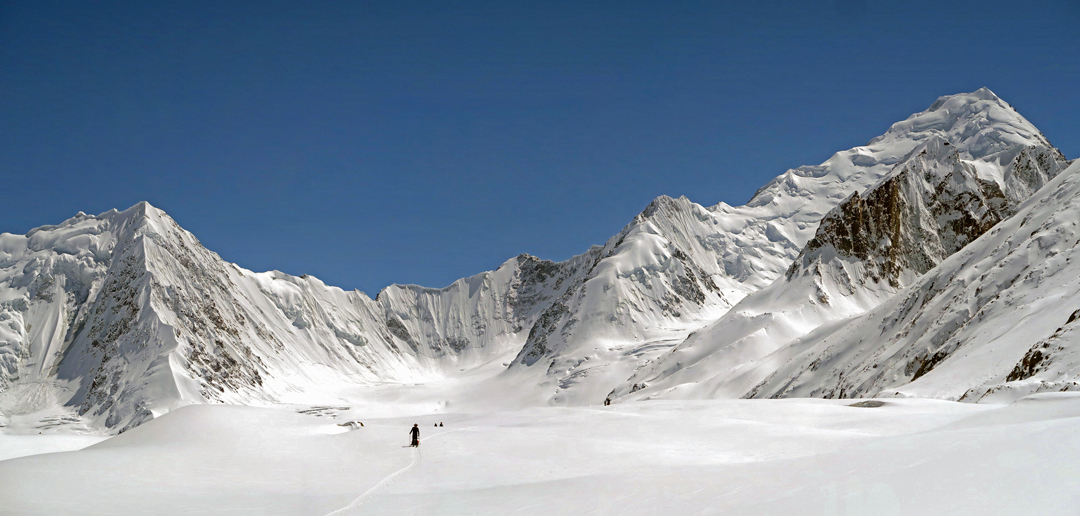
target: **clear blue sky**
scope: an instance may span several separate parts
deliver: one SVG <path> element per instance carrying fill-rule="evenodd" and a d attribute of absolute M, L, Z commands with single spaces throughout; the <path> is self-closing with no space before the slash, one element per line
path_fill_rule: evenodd
<path fill-rule="evenodd" d="M 0 231 L 23 233 L 34 227 L 147 200 L 164 210 L 223 258 L 247 268 L 312 274 L 333 285 L 371 294 L 393 282 L 439 287 L 493 267 L 521 252 L 560 261 L 607 240 L 659 194 L 685 195 L 695 202 L 742 204 L 767 180 L 794 166 L 820 163 L 836 151 L 860 145 L 943 95 L 989 87 L 1016 107 L 1070 157 L 1080 157 L 1080 2 L 909 2 L 903 1 L 749 2 L 223 2 L 0 2 Z"/>

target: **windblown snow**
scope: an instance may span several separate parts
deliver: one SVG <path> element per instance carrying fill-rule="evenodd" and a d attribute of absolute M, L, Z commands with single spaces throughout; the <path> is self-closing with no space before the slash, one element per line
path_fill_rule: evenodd
<path fill-rule="evenodd" d="M 1080 390 L 1080 265 L 1070 259 L 1080 240 L 1080 172 L 1011 106 L 986 89 L 944 97 L 860 147 L 838 152 L 822 165 L 792 168 L 765 185 L 744 206 L 701 206 L 685 198 L 658 197 L 609 241 L 561 263 L 524 255 L 441 289 L 394 284 L 372 297 L 278 272 L 257 273 L 224 261 L 162 211 L 146 203 L 35 229 L 25 235 L 0 234 L 0 459 L 74 449 L 123 433 L 83 451 L 0 462 L 0 498 L 18 513 L 67 513 L 72 506 L 103 513 L 171 513 L 224 509 L 253 514 L 401 513 L 702 512 L 796 514 L 808 502 L 834 515 L 843 500 L 887 514 L 984 514 L 993 480 L 969 475 L 947 493 L 922 479 L 954 467 L 941 457 L 977 462 L 979 447 L 996 450 L 998 463 L 1029 469 L 1036 459 L 1064 469 L 1070 457 L 1032 444 L 1021 458 L 1010 455 L 1009 435 L 1071 442 L 1066 429 L 1078 412 L 1069 391 Z M 428 426 L 442 418 L 454 424 L 415 453 L 387 445 L 420 414 Z M 1033 480 L 1009 492 L 1036 496 L 1049 513 L 1076 501 Z M 824 400 L 744 401 L 737 398 L 881 398 L 866 404 Z M 129 496 L 139 477 L 162 486 L 148 496 Z M 80 501 L 46 504 L 53 485 Z M 207 464 L 226 456 L 235 463 L 202 479 Z M 87 480 L 88 471 L 115 470 L 120 477 Z M 121 467 L 144 458 L 160 466 Z M 273 467 L 297 460 L 291 473 Z M 600 434 L 570 446 L 574 436 Z"/>

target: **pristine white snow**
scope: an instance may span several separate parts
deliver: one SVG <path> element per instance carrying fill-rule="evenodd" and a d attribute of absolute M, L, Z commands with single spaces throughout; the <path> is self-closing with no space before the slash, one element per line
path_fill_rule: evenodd
<path fill-rule="evenodd" d="M 1065 393 L 1036 395 L 1008 405 L 970 404 L 933 400 L 885 400 L 881 407 L 852 407 L 853 400 L 788 399 L 769 400 L 650 401 L 599 407 L 540 407 L 519 410 L 433 413 L 376 418 L 354 408 L 259 408 L 224 405 L 187 406 L 84 450 L 0 461 L 0 497 L 3 514 L 253 514 L 308 515 L 347 514 L 715 514 L 776 515 L 1069 514 L 1075 511 L 1080 485 L 1076 464 L 1080 457 L 1080 395 Z M 407 448 L 408 430 L 415 421 L 421 428 L 421 448 Z M 355 420 L 365 423 L 354 431 L 338 424 Z"/>

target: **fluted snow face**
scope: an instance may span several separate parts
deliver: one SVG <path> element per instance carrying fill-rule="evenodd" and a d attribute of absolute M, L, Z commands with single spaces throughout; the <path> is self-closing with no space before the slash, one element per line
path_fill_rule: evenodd
<path fill-rule="evenodd" d="M 260 403 L 305 399 L 352 385 L 375 382 L 414 382 L 443 376 L 447 372 L 477 366 L 503 354 L 516 352 L 541 311 L 571 285 L 588 255 L 557 264 L 521 254 L 496 270 L 460 280 L 443 290 L 397 285 L 386 288 L 374 301 L 359 291 L 345 292 L 309 276 L 295 277 L 278 272 L 255 273 L 225 262 L 158 209 L 143 203 L 123 212 L 113 211 L 95 217 L 82 214 L 60 225 L 42 227 L 25 236 L 0 235 L 0 390 L 0 413 L 31 412 L 50 404 L 67 404 L 92 424 L 125 429 L 183 404 L 215 402 Z"/>
<path fill-rule="evenodd" d="M 93 423 L 116 429 L 130 427 L 182 404 L 212 402 L 250 403 L 280 401 L 330 385 L 380 381 L 412 381 L 437 376 L 452 368 L 481 362 L 513 345 L 542 301 L 558 292 L 557 285 L 547 292 L 542 277 L 559 283 L 558 266 L 529 257 L 516 258 L 499 270 L 462 281 L 443 291 L 394 287 L 376 303 L 361 292 L 346 292 L 309 277 L 294 277 L 277 272 L 254 273 L 222 261 L 161 211 L 144 203 L 123 212 L 109 212 L 96 217 L 81 215 L 60 225 L 40 228 L 26 236 L 0 235 L 0 388 L 19 401 L 0 406 L 1 413 L 34 411 L 50 403 L 67 404 Z M 27 405 L 23 390 L 38 401 Z"/>
<path fill-rule="evenodd" d="M 610 386 L 694 328 L 716 317 L 749 291 L 748 287 L 725 275 L 721 257 L 708 247 L 708 238 L 716 234 L 716 220 L 708 210 L 683 198 L 662 197 L 655 200 L 632 222 L 602 248 L 597 247 L 579 258 L 578 272 L 562 295 L 547 308 L 529 331 L 528 337 L 514 362 L 514 368 L 531 368 L 548 384 L 554 403 L 593 403 L 602 400 Z"/>
<path fill-rule="evenodd" d="M 6 388 L 16 381 L 35 382 L 50 378 L 62 354 L 71 324 L 92 294 L 99 290 L 108 269 L 117 232 L 124 230 L 121 221 L 103 221 L 81 214 L 59 226 L 48 226 L 32 231 L 27 235 L 0 234 L 0 388 Z"/>
<path fill-rule="evenodd" d="M 524 336 L 543 310 L 575 283 L 582 274 L 583 263 L 589 259 L 587 254 L 557 264 L 523 254 L 506 262 L 497 270 L 462 279 L 443 289 L 433 289 L 409 285 L 394 285 L 380 292 L 377 302 L 386 313 L 386 323 L 392 335 L 419 355 L 431 357 L 455 356 L 459 360 L 471 357 L 488 357 L 519 349 Z"/>

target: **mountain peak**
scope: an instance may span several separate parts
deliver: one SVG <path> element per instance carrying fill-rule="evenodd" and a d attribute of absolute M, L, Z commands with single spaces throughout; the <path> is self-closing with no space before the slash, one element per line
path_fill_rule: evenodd
<path fill-rule="evenodd" d="M 127 220 L 144 219 L 159 219 L 164 215 L 166 215 L 164 211 L 152 205 L 147 201 L 141 201 L 123 211 L 113 210 L 107 213 L 116 213 L 119 218 Z"/>
<path fill-rule="evenodd" d="M 885 133 L 871 140 L 865 145 L 836 153 L 828 161 L 816 166 L 803 166 L 784 173 L 760 188 L 746 205 L 753 208 L 764 208 L 771 204 L 779 208 L 802 205 L 796 199 L 806 196 L 843 199 L 852 191 L 867 187 L 886 175 L 893 166 L 930 139 L 935 138 L 948 143 L 964 160 L 981 159 L 1005 163 L 1014 159 L 1019 149 L 1030 147 L 1053 148 L 1041 133 L 1009 105 L 986 87 L 970 92 L 939 97 L 929 108 L 892 125 Z M 832 192 L 827 189 L 839 184 L 847 185 Z"/>
<path fill-rule="evenodd" d="M 870 141 L 868 147 L 882 146 L 901 141 L 920 141 L 933 135 L 937 135 L 952 143 L 965 159 L 981 159 L 996 153 L 1021 146 L 1035 146 L 1052 147 L 1042 134 L 1010 105 L 985 87 L 970 93 L 962 93 L 941 97 L 926 110 L 912 115 L 906 120 L 893 124 L 885 134 Z"/>
<path fill-rule="evenodd" d="M 687 208 L 693 204 L 686 196 L 680 196 L 677 198 L 673 198 L 667 195 L 661 195 L 652 200 L 638 216 L 643 219 L 652 217 L 656 212 L 665 210 L 674 211 L 679 211 Z"/>
<path fill-rule="evenodd" d="M 969 103 L 981 101 L 986 101 L 995 102 L 1007 105 L 1003 100 L 994 93 L 988 87 L 982 87 L 970 93 L 961 93 L 939 97 L 928 109 L 929 112 L 936 111 L 951 101 L 956 100 L 964 101 Z"/>
<path fill-rule="evenodd" d="M 121 213 L 131 213 L 137 215 L 142 215 L 144 216 L 150 213 L 158 212 L 162 211 L 154 207 L 149 202 L 144 200 L 137 203 L 131 207 Z"/>

